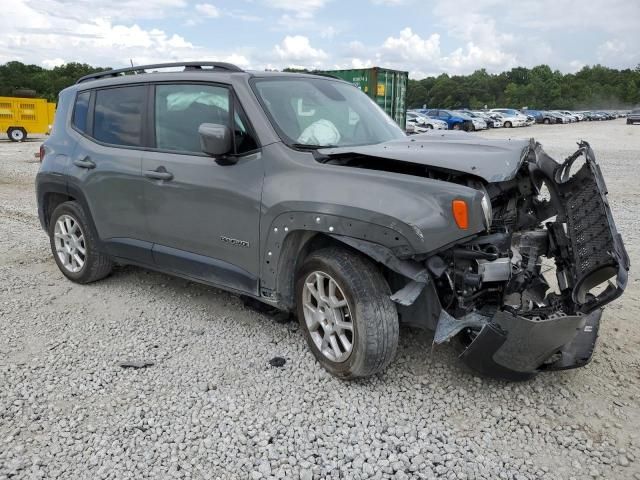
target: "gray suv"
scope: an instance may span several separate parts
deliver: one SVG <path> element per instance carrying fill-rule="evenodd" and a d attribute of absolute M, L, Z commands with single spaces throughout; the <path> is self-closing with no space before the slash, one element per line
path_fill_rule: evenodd
<path fill-rule="evenodd" d="M 63 274 L 73 282 L 88 283 L 109 275 L 114 264 L 132 264 L 216 286 L 296 314 L 310 348 L 320 364 L 337 377 L 350 378 L 371 375 L 384 369 L 395 358 L 400 324 L 434 331 L 434 343 L 454 341 L 464 362 L 484 374 L 522 380 L 543 371 L 573 368 L 586 364 L 592 356 L 603 306 L 620 295 L 626 286 L 629 259 L 610 213 L 604 182 L 591 148 L 584 141 L 568 159 L 558 164 L 535 141 L 486 140 L 462 132 L 428 133 L 408 137 L 370 98 L 349 83 L 323 76 L 266 72 L 246 72 L 231 64 L 190 62 L 107 71 L 84 77 L 60 94 L 54 127 L 42 150 L 42 164 L 36 180 L 39 218 L 50 239 L 53 256 Z"/>

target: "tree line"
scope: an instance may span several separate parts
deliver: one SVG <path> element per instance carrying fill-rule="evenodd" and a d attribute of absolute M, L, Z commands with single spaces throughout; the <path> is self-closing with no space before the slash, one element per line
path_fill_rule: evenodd
<path fill-rule="evenodd" d="M 44 68 L 34 64 L 29 65 L 16 61 L 12 61 L 0 66 L 0 96 L 18 96 L 25 90 L 34 90 L 36 96 L 55 102 L 60 91 L 73 84 L 82 76 L 108 69 L 96 67 L 81 63 L 69 63 L 49 69 Z"/>
<path fill-rule="evenodd" d="M 450 76 L 446 74 L 417 80 L 409 80 L 407 95 L 408 108 L 419 108 L 425 105 L 430 108 L 476 108 L 506 106 L 518 108 L 527 107 L 534 109 L 587 109 L 630 108 L 640 105 L 640 64 L 634 69 L 617 70 L 599 65 L 586 66 L 576 73 L 564 74 L 543 64 L 532 68 L 518 67 L 499 74 L 489 74 L 484 68 L 471 74 Z M 10 96 L 22 90 L 34 90 L 37 96 L 55 102 L 60 91 L 74 83 L 81 76 L 109 69 L 78 63 L 69 63 L 49 69 L 16 61 L 0 65 L 0 96 Z"/>
<path fill-rule="evenodd" d="M 429 77 L 419 80 L 409 80 L 407 102 L 408 108 L 419 108 L 425 105 L 430 108 L 464 108 L 503 107 L 541 109 L 604 109 L 631 108 L 640 105 L 640 64 L 634 69 L 617 70 L 599 65 L 584 67 L 576 73 L 564 74 L 543 64 L 532 68 L 518 67 L 499 74 L 489 74 L 484 68 L 469 75 L 451 76 L 444 74 L 437 77 Z"/>

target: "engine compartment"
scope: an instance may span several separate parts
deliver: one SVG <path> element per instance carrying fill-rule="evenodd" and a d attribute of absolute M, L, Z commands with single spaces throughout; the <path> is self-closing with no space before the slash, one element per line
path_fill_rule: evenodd
<path fill-rule="evenodd" d="M 476 216 L 474 227 L 465 234 L 465 226 L 456 219 L 458 239 L 424 252 L 397 256 L 389 249 L 365 240 L 335 236 L 341 241 L 361 251 L 386 267 L 401 322 L 406 325 L 435 330 L 434 343 L 439 344 L 457 337 L 463 347 L 460 356 L 469 366 L 487 375 L 516 380 L 529 378 L 539 371 L 577 368 L 589 362 L 595 346 L 603 306 L 622 294 L 627 282 L 629 259 L 613 219 L 602 174 L 589 143 L 579 142 L 577 151 L 560 163 L 545 153 L 541 145 L 533 140 L 498 145 L 487 142 L 482 145 L 456 136 L 448 143 L 437 139 L 430 150 L 427 140 L 388 148 L 327 151 L 316 157 L 318 161 L 344 167 L 385 171 L 435 180 L 452 209 L 450 213 L 440 210 L 441 215 L 454 215 L 455 188 L 447 192 L 445 185 L 456 184 L 474 192 L 474 215 L 485 215 L 481 223 Z M 476 157 L 467 155 L 471 149 L 483 152 Z M 422 151 L 432 156 L 423 158 Z"/>
<path fill-rule="evenodd" d="M 601 173 L 588 144 L 581 142 L 579 150 L 560 164 L 545 153 L 540 145 L 532 141 L 524 161 L 516 176 L 508 181 L 482 185 L 483 190 L 490 199 L 492 208 L 491 225 L 487 232 L 429 258 L 427 264 L 434 279 L 437 293 L 444 313 L 438 323 L 435 341 L 439 343 L 461 333 L 466 345 L 470 344 L 487 325 L 492 324 L 504 331 L 510 330 L 510 323 L 530 321 L 537 322 L 574 318 L 583 321 L 575 324 L 580 329 L 588 315 L 619 296 L 626 286 L 629 260 L 612 218 Z M 582 167 L 576 168 L 577 159 L 583 159 Z"/>

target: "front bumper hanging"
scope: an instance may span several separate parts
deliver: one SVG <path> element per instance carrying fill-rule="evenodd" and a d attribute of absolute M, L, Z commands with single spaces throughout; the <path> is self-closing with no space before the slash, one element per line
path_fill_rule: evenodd
<path fill-rule="evenodd" d="M 498 309 L 491 317 L 474 313 L 456 320 L 442 309 L 434 340 L 438 344 L 469 327 L 476 327 L 477 334 L 460 356 L 468 365 L 486 375 L 514 380 L 524 380 L 542 371 L 570 369 L 584 366 L 590 361 L 595 347 L 603 306 L 619 297 L 626 287 L 630 261 L 621 237 L 616 228 L 606 196 L 607 192 L 603 177 L 592 150 L 586 142 L 580 142 L 578 151 L 560 165 L 547 155 L 538 144 L 532 144 L 533 160 L 528 164 L 533 181 L 539 186 L 544 182 L 553 191 L 552 200 L 556 202 L 555 208 L 562 213 L 566 228 L 560 223 L 547 223 L 551 246 L 565 267 L 564 273 L 570 293 L 567 297 L 575 314 L 568 315 L 559 310 L 551 315 L 526 317 L 507 309 Z M 581 155 L 585 160 L 584 165 L 569 178 L 571 167 Z M 607 282 L 607 287 L 598 294 L 591 293 L 593 288 Z"/>

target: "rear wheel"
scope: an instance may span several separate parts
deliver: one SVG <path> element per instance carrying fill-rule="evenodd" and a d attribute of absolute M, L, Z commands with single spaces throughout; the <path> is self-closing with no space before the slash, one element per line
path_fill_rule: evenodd
<path fill-rule="evenodd" d="M 505 124 L 503 124 L 505 128 L 510 128 L 512 127 L 512 123 L 509 121 L 505 122 L 503 123 Z"/>
<path fill-rule="evenodd" d="M 550 124 L 550 120 L 549 118 L 545 118 L 543 121 L 544 124 Z"/>
<path fill-rule="evenodd" d="M 433 125 L 429 124 L 427 124 L 426 127 L 428 129 L 433 129 Z"/>
<path fill-rule="evenodd" d="M 83 208 L 76 202 L 70 201 L 61 204 L 54 210 L 49 223 L 49 232 L 51 249 L 55 260 L 62 273 L 72 281 L 83 284 L 99 280 L 107 276 L 112 271 L 112 262 L 110 258 L 97 250 L 97 241 L 89 227 Z"/>
<path fill-rule="evenodd" d="M 459 130 L 461 129 L 461 125 L 457 123 L 452 126 L 452 130 Z"/>
<path fill-rule="evenodd" d="M 20 127 L 12 127 L 7 130 L 7 134 L 10 140 L 14 142 L 21 142 L 27 139 L 27 133 L 25 129 Z"/>
<path fill-rule="evenodd" d="M 372 375 L 387 367 L 395 355 L 399 333 L 397 310 L 391 300 L 389 287 L 382 274 L 371 261 L 360 254 L 338 247 L 329 247 L 311 254 L 304 262 L 298 274 L 296 284 L 297 312 L 299 321 L 310 349 L 321 365 L 333 375 L 347 379 Z"/>

